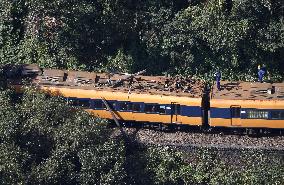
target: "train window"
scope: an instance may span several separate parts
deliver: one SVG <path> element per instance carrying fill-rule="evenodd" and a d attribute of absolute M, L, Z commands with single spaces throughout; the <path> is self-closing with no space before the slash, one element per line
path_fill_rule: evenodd
<path fill-rule="evenodd" d="M 153 113 L 157 113 L 164 114 L 166 113 L 166 106 L 164 105 L 159 105 L 155 104 L 157 105 L 149 104 L 145 104 L 145 112 Z"/>
<path fill-rule="evenodd" d="M 252 119 L 268 119 L 268 111 L 262 110 L 248 110 L 247 113 L 247 118 Z"/>
<path fill-rule="evenodd" d="M 75 99 L 67 98 L 66 97 L 66 101 L 68 105 L 73 105 L 74 103 L 73 104 L 74 100 Z"/>
<path fill-rule="evenodd" d="M 108 102 L 109 107 L 110 105 L 111 110 L 115 110 L 116 108 L 116 102 Z"/>
<path fill-rule="evenodd" d="M 159 113 L 161 114 L 165 114 L 166 112 L 166 106 L 164 105 L 160 105 L 159 108 Z"/>
<path fill-rule="evenodd" d="M 90 106 L 90 101 L 88 100 L 79 100 L 78 104 L 80 105 L 78 106 L 89 108 Z"/>
<path fill-rule="evenodd" d="M 231 110 L 231 117 L 234 118 L 240 118 L 240 109 L 242 108 L 238 107 L 232 107 Z"/>
<path fill-rule="evenodd" d="M 119 103 L 119 106 L 120 110 L 127 110 L 127 105 L 124 101 L 123 103 Z"/>
<path fill-rule="evenodd" d="M 145 112 L 154 113 L 159 112 L 159 106 L 157 105 L 149 104 L 145 104 Z"/>
<path fill-rule="evenodd" d="M 145 110 L 144 108 L 145 112 L 152 112 L 153 106 L 154 105 L 149 104 L 145 104 Z"/>
<path fill-rule="evenodd" d="M 271 119 L 284 119 L 284 111 L 272 111 L 271 114 Z"/>
<path fill-rule="evenodd" d="M 94 108 L 99 109 L 106 109 L 105 105 L 104 104 L 101 100 L 95 100 L 94 103 Z"/>
<path fill-rule="evenodd" d="M 89 108 L 90 104 L 89 100 L 85 100 L 76 99 L 72 100 L 72 105 L 74 106 L 78 106 L 86 108 Z"/>
<path fill-rule="evenodd" d="M 284 119 L 284 111 L 281 111 L 281 114 L 280 119 Z"/>
<path fill-rule="evenodd" d="M 132 107 L 133 111 L 140 112 L 141 110 L 141 105 L 137 103 L 133 103 L 133 109 Z"/>
<path fill-rule="evenodd" d="M 126 102 L 121 102 L 123 103 L 119 103 L 120 110 L 131 111 L 132 109 L 132 103 Z"/>
<path fill-rule="evenodd" d="M 128 111 L 132 111 L 133 109 L 133 103 L 127 103 L 127 109 Z"/>

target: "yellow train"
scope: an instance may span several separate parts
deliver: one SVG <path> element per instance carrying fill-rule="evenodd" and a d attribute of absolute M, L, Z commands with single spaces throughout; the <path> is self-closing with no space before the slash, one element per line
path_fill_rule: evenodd
<path fill-rule="evenodd" d="M 210 109 L 210 126 L 226 127 L 249 128 L 267 128 L 284 129 L 284 83 L 278 83 L 270 84 L 272 83 L 246 82 L 221 82 L 221 90 L 217 90 L 217 88 L 213 88 L 211 92 Z"/>
<path fill-rule="evenodd" d="M 205 83 L 199 80 L 191 78 L 154 76 L 142 76 L 142 75 L 94 73 L 74 71 L 47 69 L 41 69 L 36 65 L 22 65 L 15 67 L 6 69 L 6 73 L 10 83 L 13 86 L 21 87 L 21 79 L 29 77 L 32 84 L 45 91 L 64 96 L 69 103 L 75 106 L 80 106 L 95 115 L 102 118 L 113 119 L 111 114 L 102 100 L 105 99 L 107 103 L 117 118 L 123 121 L 129 121 L 137 124 L 144 123 L 162 123 L 166 125 L 184 125 L 204 127 L 251 128 L 259 128 L 280 129 L 284 129 L 284 83 L 276 83 L 272 84 L 268 83 L 232 82 L 221 82 L 221 91 L 214 87 L 207 93 Z"/>

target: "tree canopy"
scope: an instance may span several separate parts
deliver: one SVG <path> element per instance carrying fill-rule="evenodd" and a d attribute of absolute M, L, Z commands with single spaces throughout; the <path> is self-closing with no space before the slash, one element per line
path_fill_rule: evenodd
<path fill-rule="evenodd" d="M 204 78 L 211 75 L 218 68 L 222 69 L 225 78 L 230 79 L 255 80 L 256 76 L 257 65 L 265 64 L 270 72 L 271 79 L 283 79 L 284 27 L 283 17 L 284 7 L 282 0 L 213 0 L 175 1 L 171 0 L 161 1 L 148 0 L 144 1 L 122 0 L 111 1 L 107 0 L 89 1 L 78 1 L 56 0 L 51 2 L 42 0 L 18 0 L 14 1 L 2 0 L 0 22 L 0 60 L 2 64 L 11 63 L 37 63 L 43 67 L 50 67 L 89 70 L 95 70 L 129 72 L 135 72 L 146 68 L 149 74 L 161 74 L 166 73 L 186 75 L 197 75 Z"/>
<path fill-rule="evenodd" d="M 109 137 L 111 130 L 106 127 L 105 121 L 96 118 L 81 110 L 77 110 L 67 106 L 63 98 L 54 97 L 50 97 L 44 94 L 36 93 L 32 90 L 27 90 L 19 100 L 15 103 L 15 98 L 13 93 L 6 91 L 0 92 L 1 109 L 0 114 L 0 174 L 1 184 L 102 184 L 119 184 L 123 182 L 126 174 L 124 168 L 125 153 L 123 141 L 119 140 L 115 140 Z"/>

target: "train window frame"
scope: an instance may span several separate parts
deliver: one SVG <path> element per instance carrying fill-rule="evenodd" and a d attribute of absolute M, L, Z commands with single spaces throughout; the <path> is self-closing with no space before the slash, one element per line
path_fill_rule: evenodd
<path fill-rule="evenodd" d="M 249 119 L 265 119 L 265 120 L 269 119 L 269 112 L 268 110 L 256 109 L 250 109 L 246 110 L 246 116 L 247 114 L 246 118 Z"/>

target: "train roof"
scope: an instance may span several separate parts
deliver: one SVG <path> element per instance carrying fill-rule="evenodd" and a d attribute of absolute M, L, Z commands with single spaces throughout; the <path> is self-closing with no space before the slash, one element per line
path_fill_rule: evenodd
<path fill-rule="evenodd" d="M 193 78 L 176 77 L 154 76 L 145 76 L 141 75 L 144 71 L 139 72 L 135 74 L 100 73 L 92 72 L 75 71 L 52 69 L 41 69 L 36 65 L 33 64 L 29 65 L 25 64 L 20 67 L 22 78 L 26 76 L 30 76 L 32 80 L 32 83 L 41 86 L 52 86 L 78 89 L 85 89 L 102 91 L 123 92 L 129 93 L 148 94 L 152 94 L 172 96 L 183 96 L 193 98 L 202 98 L 204 92 L 205 84 L 203 81 Z M 12 82 L 15 83 L 15 80 Z"/>
<path fill-rule="evenodd" d="M 237 82 L 221 81 L 221 87 L 220 91 L 217 89 L 216 84 L 213 86 L 211 94 L 211 98 L 214 99 L 220 99 L 241 100 L 284 100 L 284 83 L 271 83 L 249 82 Z"/>

